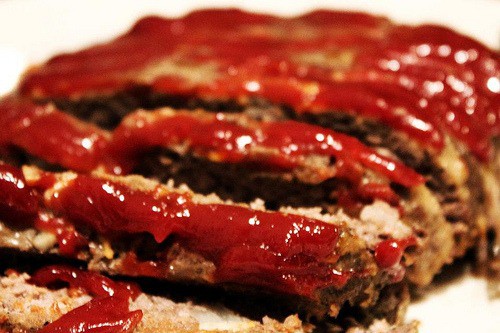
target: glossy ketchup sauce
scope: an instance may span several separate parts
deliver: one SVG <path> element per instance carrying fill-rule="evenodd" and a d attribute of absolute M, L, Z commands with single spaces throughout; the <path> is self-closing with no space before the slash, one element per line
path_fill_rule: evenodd
<path fill-rule="evenodd" d="M 295 121 L 267 122 L 260 122 L 245 126 L 230 120 L 223 114 L 206 114 L 202 116 L 190 113 L 168 114 L 158 112 L 153 115 L 145 113 L 137 113 L 126 118 L 114 133 L 110 150 L 114 156 L 124 156 L 127 160 L 151 147 L 187 143 L 194 151 L 208 156 L 217 161 L 237 162 L 254 160 L 276 166 L 292 168 L 304 164 L 304 158 L 311 155 L 330 156 L 346 162 L 356 162 L 387 177 L 392 181 L 409 187 L 424 183 L 424 178 L 405 165 L 382 155 L 364 145 L 355 138 L 320 127 Z"/>
<path fill-rule="evenodd" d="M 69 257 L 75 257 L 81 249 L 85 249 L 88 245 L 88 240 L 79 232 L 75 228 L 73 224 L 60 217 L 54 217 L 49 214 L 44 212 L 40 212 L 35 220 L 33 225 L 37 230 L 49 232 L 56 236 L 60 254 Z"/>
<path fill-rule="evenodd" d="M 411 236 L 403 239 L 388 239 L 381 242 L 376 245 L 375 250 L 375 259 L 379 267 L 384 268 L 388 268 L 395 265 L 399 263 L 401 259 L 406 248 L 417 244 L 415 237 Z"/>
<path fill-rule="evenodd" d="M 10 224 L 21 226 L 33 226 L 39 230 L 50 232 L 56 235 L 60 253 L 66 256 L 75 256 L 79 249 L 83 248 L 89 243 L 74 227 L 71 223 L 67 223 L 63 218 L 56 218 L 44 211 L 43 206 L 40 205 L 41 195 L 36 189 L 27 184 L 22 171 L 12 166 L 0 162 L 0 219 Z"/>
<path fill-rule="evenodd" d="M 363 275 L 363 271 L 348 270 L 344 271 L 335 265 L 339 257 L 337 246 L 344 232 L 343 227 L 299 215 L 256 210 L 237 205 L 198 203 L 189 192 L 177 192 L 158 184 L 135 186 L 120 179 L 74 174 L 59 175 L 40 171 L 39 177 L 31 177 L 29 183 L 23 187 L 12 186 L 9 178 L 8 189 L 0 180 L 0 186 L 7 188 L 12 197 L 16 198 L 16 205 L 23 208 L 33 200 L 32 195 L 38 200 L 38 205 L 30 213 L 35 228 L 54 232 L 67 242 L 59 243 L 61 254 L 72 257 L 89 241 L 76 232 L 74 226 L 89 228 L 101 235 L 117 237 L 121 234 L 151 234 L 158 244 L 169 239 L 213 262 L 216 268 L 214 275 L 208 279 L 213 283 L 226 282 L 265 287 L 276 291 L 313 297 L 318 289 L 332 286 L 341 289 L 353 275 Z M 69 271 L 65 268 L 49 268 L 34 276 L 34 280 L 44 284 L 63 281 L 73 286 L 80 287 L 97 296 L 103 296 L 103 290 L 112 296 L 122 292 L 112 290 L 121 286 L 103 278 L 96 278 L 90 273 Z M 406 247 L 415 244 L 405 240 L 392 240 L 389 244 L 381 243 L 375 249 L 375 260 L 382 269 L 399 263 Z M 156 277 L 166 276 L 160 270 L 129 257 L 128 264 L 132 266 L 124 269 L 147 268 L 139 274 Z M 3 180 L 6 174 L 13 175 L 19 180 L 25 179 L 19 170 L 1 163 Z M 0 206 L 4 207 L 10 202 L 8 198 L 0 197 Z M 169 262 L 151 262 L 156 268 Z M 18 223 L 17 219 L 7 222 Z"/>
<path fill-rule="evenodd" d="M 27 184 L 22 171 L 12 166 L 0 162 L 0 220 L 10 221 L 14 220 L 18 220 L 18 223 L 31 221 L 37 216 L 39 208 L 39 194 L 30 187 Z"/>
<path fill-rule="evenodd" d="M 67 266 L 46 266 L 35 273 L 29 281 L 39 286 L 50 287 L 62 282 L 68 285 L 73 289 L 81 289 L 94 298 L 85 304 L 70 311 L 38 331 L 42 333 L 62 332 L 101 333 L 117 333 L 132 332 L 142 319 L 142 310 L 129 311 L 129 299 L 135 299 L 140 293 L 138 287 L 132 284 L 114 281 L 97 273 L 84 271 Z"/>
<path fill-rule="evenodd" d="M 52 104 L 41 106 L 10 96 L 0 101 L 0 111 L 2 115 L 0 119 L 0 146 L 15 146 L 24 149 L 33 155 L 42 158 L 47 162 L 57 164 L 73 170 L 85 172 L 93 169 L 107 159 L 103 149 L 107 146 L 108 133 L 91 124 L 85 123 L 70 115 L 59 111 Z"/>

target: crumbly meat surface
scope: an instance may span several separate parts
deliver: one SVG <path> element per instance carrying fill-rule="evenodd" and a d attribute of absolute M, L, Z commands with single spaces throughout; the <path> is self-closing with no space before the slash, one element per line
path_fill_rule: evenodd
<path fill-rule="evenodd" d="M 418 333 L 418 322 L 414 321 L 406 324 L 398 325 L 390 325 L 387 321 L 383 320 L 377 320 L 367 328 L 356 327 L 348 330 L 347 333 Z"/>
<path fill-rule="evenodd" d="M 261 322 L 251 320 L 240 316 L 222 307 L 196 305 L 192 303 L 176 303 L 164 297 L 142 294 L 135 300 L 130 302 L 130 310 L 139 309 L 143 311 L 143 319 L 133 333 L 173 332 L 177 333 L 206 332 L 242 332 L 248 333 L 271 332 L 292 333 L 309 332 L 308 328 L 303 326 L 300 320 L 295 316 L 290 316 L 281 322 L 265 317 Z M 8 332 L 34 332 L 46 324 L 55 320 L 71 310 L 84 304 L 91 300 L 91 296 L 78 289 L 70 289 L 66 288 L 53 290 L 28 284 L 29 275 L 11 272 L 0 279 L 0 328 Z"/>

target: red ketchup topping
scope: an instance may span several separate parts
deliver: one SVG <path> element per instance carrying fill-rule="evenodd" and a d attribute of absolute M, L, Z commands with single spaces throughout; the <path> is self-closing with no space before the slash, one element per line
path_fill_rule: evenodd
<path fill-rule="evenodd" d="M 141 292 L 138 286 L 132 283 L 116 282 L 98 273 L 80 270 L 73 267 L 60 265 L 52 265 L 41 268 L 31 277 L 30 282 L 40 286 L 51 286 L 59 282 L 64 282 L 68 284 L 70 288 L 81 288 L 87 293 L 92 296 L 120 296 L 120 297 L 136 299 Z"/>
<path fill-rule="evenodd" d="M 39 106 L 23 101 L 17 101 L 13 98 L 7 98 L 0 103 L 0 112 L 2 116 L 0 120 L 0 126 L 2 130 L 0 134 L 0 145 L 13 145 L 25 149 L 34 155 L 40 157 L 49 162 L 58 164 L 77 171 L 88 171 L 93 169 L 107 157 L 102 150 L 107 146 L 107 132 L 87 123 L 78 120 L 74 117 L 59 111 L 50 105 Z"/>
<path fill-rule="evenodd" d="M 407 247 L 417 245 L 415 237 L 411 236 L 403 239 L 388 239 L 381 242 L 376 245 L 375 250 L 375 259 L 379 267 L 385 269 L 393 266 L 400 262 L 404 252 Z"/>
<path fill-rule="evenodd" d="M 78 250 L 86 246 L 89 242 L 80 233 L 76 231 L 73 225 L 60 218 L 55 218 L 44 212 L 39 203 L 41 197 L 36 188 L 28 185 L 21 170 L 9 165 L 0 162 L 0 220 L 10 223 L 32 225 L 37 229 L 53 233 L 57 238 L 60 254 L 67 256 L 75 256 Z M 50 174 L 41 175 L 39 182 L 40 185 L 51 186 L 55 183 L 49 180 Z"/>
<path fill-rule="evenodd" d="M 148 120 L 151 114 L 137 113 L 127 117 L 115 131 L 110 150 L 114 156 L 126 156 L 125 160 L 130 160 L 130 157 L 144 152 L 148 147 L 163 146 L 188 142 L 194 151 L 210 156 L 216 160 L 236 162 L 248 160 L 260 160 L 272 165 L 294 167 L 301 164 L 305 156 L 316 154 L 335 157 L 347 163 L 357 162 L 366 167 L 384 175 L 395 182 L 408 187 L 424 183 L 424 178 L 403 164 L 383 156 L 364 145 L 355 138 L 313 125 L 293 121 L 271 122 L 259 122 L 255 129 L 243 126 L 227 120 L 223 114 L 210 114 L 200 117 L 195 114 L 187 114 L 167 115 L 155 112 L 153 121 Z M 268 153 L 262 153 L 264 148 Z"/>
<path fill-rule="evenodd" d="M 53 232 L 58 236 L 61 254 L 71 256 L 88 243 L 72 226 L 78 222 L 104 235 L 122 233 L 150 233 L 159 244 L 170 237 L 183 246 L 214 262 L 217 268 L 214 276 L 210 278 L 214 283 L 229 282 L 261 286 L 278 291 L 312 297 L 318 289 L 330 286 L 342 288 L 351 276 L 362 272 L 336 270 L 335 264 L 338 259 L 336 248 L 342 230 L 338 226 L 298 215 L 259 211 L 240 206 L 217 204 L 200 204 L 193 201 L 190 193 L 178 193 L 160 185 L 148 189 L 131 187 L 117 181 L 93 176 L 77 175 L 65 179 L 63 183 L 57 181 L 59 175 L 41 172 L 39 177 L 34 177 L 28 185 L 33 189 L 34 198 L 43 200 L 43 206 L 38 204 L 30 214 L 39 217 L 35 224 L 36 228 Z M 69 283 L 71 287 L 80 287 L 97 296 L 104 296 L 103 291 L 112 296 L 123 294 L 121 285 L 89 273 L 58 267 L 51 267 L 37 273 L 32 279 L 37 283 L 46 285 L 60 280 Z M 376 252 L 377 261 L 383 262 L 400 260 L 404 248 L 394 248 L 395 254 L 391 254 L 392 249 L 378 246 Z M 164 276 L 158 267 L 169 262 L 160 262 L 149 266 L 133 260 L 128 261 L 135 267 L 149 267 L 146 274 L 157 277 Z M 16 199 L 31 200 L 33 194 L 22 196 L 27 187 L 12 186 L 11 182 L 6 189 Z M 12 179 L 23 179 L 19 170 L 0 163 L 3 174 L 15 175 Z M 56 217 L 43 212 L 48 208 Z M 126 292 L 128 296 L 135 295 L 132 289 Z M 50 197 L 40 191 L 50 190 Z M 0 180 L 0 186 L 4 187 L 4 183 Z"/>
<path fill-rule="evenodd" d="M 377 119 L 436 149 L 443 146 L 443 130 L 466 143 L 472 152 L 485 160 L 491 157 L 490 137 L 500 134 L 500 102 L 498 53 L 469 38 L 442 27 L 426 25 L 412 27 L 393 24 L 385 18 L 356 13 L 317 11 L 293 18 L 282 18 L 233 10 L 202 10 L 177 19 L 148 17 L 141 20 L 127 33 L 113 41 L 74 53 L 57 56 L 24 77 L 19 89 L 22 94 L 43 97 L 78 97 L 99 92 L 109 94 L 137 85 L 148 85 L 156 92 L 212 99 L 234 99 L 243 103 L 251 96 L 290 106 L 298 112 L 319 112 L 341 110 Z M 161 71 L 163 61 L 181 67 L 213 66 L 213 75 L 206 75 L 206 81 L 194 80 L 187 76 Z"/>
<path fill-rule="evenodd" d="M 370 200 L 379 199 L 388 203 L 392 205 L 397 206 L 400 199 L 398 195 L 389 187 L 384 184 L 371 183 L 367 183 L 362 185 L 358 187 L 357 194 L 361 199 Z"/>
<path fill-rule="evenodd" d="M 85 224 L 103 234 L 121 232 L 134 233 L 145 232 L 153 235 L 157 242 L 161 242 L 170 236 L 187 248 L 202 255 L 216 264 L 217 270 L 214 282 L 248 283 L 267 287 L 284 292 L 311 296 L 316 289 L 330 285 L 342 287 L 352 273 L 333 270 L 332 264 L 338 259 L 335 250 L 340 231 L 337 226 L 301 216 L 274 212 L 255 211 L 244 207 L 218 204 L 207 205 L 194 203 L 189 195 L 169 192 L 160 187 L 147 191 L 134 190 L 117 182 L 83 175 L 79 175 L 58 191 L 46 203 L 51 209 L 76 222 Z"/>
<path fill-rule="evenodd" d="M 11 166 L 0 162 L 0 219 L 7 221 L 28 222 L 35 218 L 37 216 L 39 208 L 39 196 L 32 188 L 27 185 L 24 176 L 20 170 Z"/>
<path fill-rule="evenodd" d="M 135 284 L 116 282 L 97 273 L 84 271 L 67 266 L 47 266 L 37 271 L 29 281 L 40 286 L 50 286 L 60 282 L 68 283 L 71 288 L 80 288 L 84 290 L 90 295 L 96 297 L 86 304 L 74 309 L 38 331 L 40 333 L 65 332 L 119 333 L 132 332 L 142 318 L 142 310 L 129 311 L 129 298 L 135 299 L 141 292 Z"/>
<path fill-rule="evenodd" d="M 124 298 L 114 297 L 104 297 L 102 298 L 95 298 L 83 305 L 67 313 L 38 331 L 38 333 L 65 333 L 69 332 L 88 333 L 124 333 L 133 332 L 136 327 L 142 319 L 142 310 L 129 311 L 128 306 L 128 300 Z"/>
<path fill-rule="evenodd" d="M 80 249 L 85 248 L 88 244 L 88 240 L 76 230 L 74 226 L 61 218 L 52 217 L 45 213 L 40 213 L 33 226 L 38 230 L 50 232 L 56 235 L 59 248 L 59 253 L 65 256 L 71 257 L 75 257 Z"/>

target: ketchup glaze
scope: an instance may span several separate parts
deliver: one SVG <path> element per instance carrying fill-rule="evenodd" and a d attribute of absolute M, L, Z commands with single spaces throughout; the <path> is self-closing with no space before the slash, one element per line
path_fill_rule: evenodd
<path fill-rule="evenodd" d="M 0 220 L 7 220 L 7 221 L 16 219 L 20 221 L 29 221 L 37 216 L 39 208 L 39 196 L 34 190 L 27 185 L 23 173 L 18 169 L 9 165 L 0 162 Z"/>
<path fill-rule="evenodd" d="M 128 311 L 128 300 L 121 298 L 109 296 L 110 297 L 95 298 L 83 305 L 74 309 L 48 325 L 37 331 L 37 333 L 64 333 L 68 332 L 91 333 L 132 333 L 142 319 L 142 310 Z"/>
<path fill-rule="evenodd" d="M 283 18 L 234 10 L 200 10 L 176 19 L 147 17 L 137 22 L 130 31 L 108 43 L 94 46 L 78 52 L 56 56 L 24 77 L 18 90 L 21 94 L 32 97 L 59 98 L 106 95 L 125 90 L 132 86 L 149 86 L 154 92 L 213 100 L 235 100 L 245 104 L 251 98 L 264 99 L 271 102 L 290 106 L 297 112 L 330 112 L 339 110 L 377 119 L 435 149 L 443 147 L 443 133 L 450 134 L 467 145 L 471 151 L 484 160 L 491 157 L 491 137 L 500 134 L 500 71 L 498 53 L 471 39 L 443 27 L 433 25 L 409 26 L 395 24 L 384 18 L 365 14 L 321 10 L 291 18 Z M 203 71 L 201 77 L 194 77 L 185 73 Z"/>
<path fill-rule="evenodd" d="M 39 106 L 12 96 L 8 96 L 0 101 L 0 129 L 0 146 L 13 145 L 25 149 L 30 153 L 41 158 L 50 163 L 55 163 L 77 171 L 88 171 L 94 168 L 106 158 L 103 150 L 107 144 L 108 133 L 91 124 L 84 123 L 72 116 L 59 111 L 51 105 Z"/>
<path fill-rule="evenodd" d="M 55 235 L 56 237 L 59 249 L 59 253 L 64 256 L 72 257 L 76 256 L 79 250 L 84 249 L 88 246 L 88 240 L 80 233 L 75 229 L 74 225 L 70 223 L 63 218 L 58 217 L 54 217 L 45 212 L 40 212 L 35 220 L 33 225 L 37 230 L 49 232 Z"/>
<path fill-rule="evenodd" d="M 78 288 L 82 289 L 88 294 L 95 297 L 115 296 L 136 299 L 141 292 L 138 286 L 132 283 L 116 282 L 98 273 L 81 270 L 70 266 L 60 265 L 50 265 L 42 268 L 37 271 L 31 277 L 30 282 L 36 285 L 50 287 L 57 283 L 62 282 L 67 283 L 70 288 Z"/>
<path fill-rule="evenodd" d="M 34 226 L 38 230 L 50 232 L 56 235 L 60 253 L 63 255 L 72 257 L 76 255 L 78 251 L 88 245 L 88 241 L 75 229 L 73 225 L 62 218 L 56 218 L 52 216 L 43 209 L 43 205 L 40 205 L 41 195 L 36 189 L 28 185 L 22 171 L 12 166 L 0 162 L 0 220 L 23 227 L 28 226 Z M 42 176 L 40 183 L 45 182 Z M 54 184 L 49 181 L 47 184 Z"/>
<path fill-rule="evenodd" d="M 40 333 L 66 332 L 97 333 L 119 333 L 132 332 L 142 319 L 142 310 L 129 311 L 129 298 L 135 299 L 141 292 L 136 285 L 120 282 L 116 282 L 97 273 L 84 271 L 72 267 L 52 265 L 42 268 L 33 275 L 30 282 L 40 286 L 50 286 L 57 282 L 64 282 L 69 284 L 70 288 L 80 288 L 90 295 L 95 297 L 87 303 L 70 311 L 38 331 Z"/>
<path fill-rule="evenodd" d="M 289 120 L 283 121 L 253 122 L 246 118 L 241 118 L 249 122 L 246 126 L 228 118 L 223 113 L 213 114 L 182 113 L 172 114 L 159 112 L 150 113 L 140 112 L 127 116 L 114 132 L 110 151 L 113 156 L 124 156 L 129 159 L 139 152 L 142 152 L 149 147 L 187 143 L 190 148 L 196 152 L 218 161 L 234 162 L 255 161 L 288 169 L 302 165 L 304 158 L 311 155 L 337 157 L 337 164 L 341 161 L 352 164 L 358 163 L 387 177 L 392 181 L 408 187 L 424 183 L 424 178 L 405 165 L 382 155 L 364 145 L 355 138 L 321 127 Z"/>

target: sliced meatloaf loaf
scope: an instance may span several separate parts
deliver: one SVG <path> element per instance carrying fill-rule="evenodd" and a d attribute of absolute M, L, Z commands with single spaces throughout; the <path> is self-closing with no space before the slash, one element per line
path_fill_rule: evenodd
<path fill-rule="evenodd" d="M 107 129 L 113 128 L 122 122 L 124 115 L 139 108 L 152 109 L 162 106 L 242 113 L 258 120 L 292 120 L 319 126 L 349 135 L 401 161 L 425 177 L 428 194 L 424 194 L 425 210 L 443 216 L 452 230 L 452 246 L 441 250 L 440 242 L 428 246 L 446 253 L 434 266 L 414 269 L 413 282 L 426 285 L 445 262 L 462 255 L 480 239 L 485 238 L 487 228 L 496 229 L 499 223 L 498 179 L 495 175 L 494 148 L 491 141 L 500 131 L 500 96 L 494 85 L 499 76 L 498 53 L 469 38 L 442 27 L 428 25 L 416 26 L 397 25 L 384 18 L 355 13 L 318 11 L 292 18 L 283 18 L 234 10 L 201 10 L 177 19 L 148 17 L 141 20 L 128 32 L 112 41 L 73 53 L 59 55 L 27 72 L 16 93 L 37 102 L 53 101 L 60 107 L 77 116 Z M 176 162 L 178 153 L 169 150 L 148 155 L 136 171 L 158 177 L 166 170 L 165 178 L 173 173 L 199 191 L 216 190 L 221 196 L 241 200 L 266 195 L 240 184 L 255 184 L 250 181 L 240 182 L 236 191 L 218 183 L 222 178 L 216 171 L 242 169 L 226 162 L 222 168 L 199 165 L 203 160 Z M 329 190 L 313 189 L 320 202 L 328 201 Z M 443 228 L 426 225 L 421 232 L 427 234 Z M 204 171 L 197 181 L 192 168 L 199 168 Z M 291 191 L 284 185 L 283 192 Z"/>

